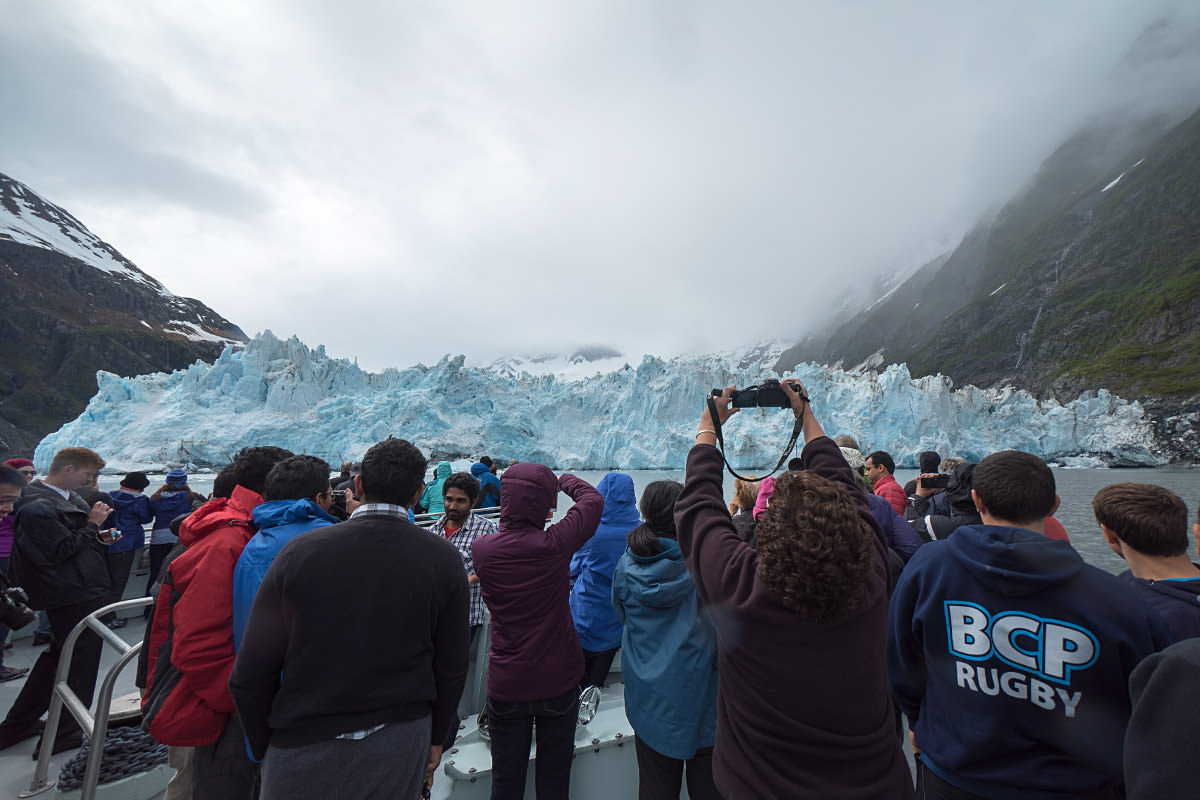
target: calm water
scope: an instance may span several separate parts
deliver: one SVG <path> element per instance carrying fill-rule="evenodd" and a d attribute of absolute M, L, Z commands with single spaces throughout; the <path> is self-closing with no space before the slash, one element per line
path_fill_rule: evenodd
<path fill-rule="evenodd" d="M 1124 562 L 1105 545 L 1091 510 L 1091 499 L 1100 488 L 1113 483 L 1128 481 L 1159 484 L 1179 494 L 1188 505 L 1193 522 L 1196 517 L 1196 505 L 1200 498 L 1200 470 L 1136 469 L 1112 469 L 1108 470 L 1055 470 L 1055 478 L 1062 503 L 1056 515 L 1066 528 L 1075 547 L 1088 562 L 1107 571 L 1116 573 L 1124 570 Z M 667 479 L 683 482 L 683 471 L 660 471 L 638 470 L 630 471 L 639 497 L 643 488 L 653 481 Z M 214 475 L 200 473 L 189 476 L 192 490 L 205 494 L 210 492 Z M 606 471 L 582 471 L 575 474 L 595 485 L 605 475 Z M 119 485 L 120 476 L 101 476 L 100 487 L 108 491 Z M 917 474 L 915 470 L 897 470 L 896 477 L 902 485 Z M 724 486 L 726 498 L 733 497 L 733 479 L 726 472 Z M 151 476 L 151 484 L 146 493 L 152 492 L 161 484 L 162 476 Z M 560 503 L 559 516 L 566 512 L 566 503 Z"/>

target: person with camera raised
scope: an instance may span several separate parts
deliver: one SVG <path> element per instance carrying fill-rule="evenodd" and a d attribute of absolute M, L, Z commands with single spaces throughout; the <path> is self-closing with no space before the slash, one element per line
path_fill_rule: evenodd
<path fill-rule="evenodd" d="M 717 730 L 712 773 L 725 798 L 907 798 L 913 795 L 912 781 L 896 736 L 893 706 L 888 694 L 885 661 L 888 592 L 886 543 L 865 494 L 837 446 L 823 431 L 798 380 L 782 383 L 806 442 L 801 456 L 808 470 L 783 474 L 756 528 L 757 551 L 739 538 L 722 497 L 722 454 L 717 448 L 717 430 L 737 409 L 730 406 L 735 387 L 726 388 L 713 403 L 717 419 L 705 408 L 688 461 L 685 485 L 675 507 L 678 542 L 703 604 L 711 612 L 719 641 Z"/>

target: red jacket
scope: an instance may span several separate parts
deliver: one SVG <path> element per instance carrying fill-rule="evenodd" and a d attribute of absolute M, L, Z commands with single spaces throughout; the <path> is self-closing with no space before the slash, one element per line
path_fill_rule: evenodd
<path fill-rule="evenodd" d="M 907 497 L 903 489 L 891 474 L 885 474 L 873 483 L 873 493 L 882 497 L 893 507 L 897 514 L 903 515 L 908 502 Z"/>
<path fill-rule="evenodd" d="M 229 499 L 215 498 L 196 510 L 180 526 L 180 541 L 188 548 L 170 564 L 159 591 L 149 643 L 150 651 L 147 663 L 148 689 L 143 705 L 144 725 L 157 742 L 173 746 L 205 746 L 216 742 L 235 706 L 227 685 L 235 660 L 232 623 L 233 571 L 244 548 L 255 531 L 251 522 L 253 508 L 264 501 L 259 494 L 238 485 Z"/>

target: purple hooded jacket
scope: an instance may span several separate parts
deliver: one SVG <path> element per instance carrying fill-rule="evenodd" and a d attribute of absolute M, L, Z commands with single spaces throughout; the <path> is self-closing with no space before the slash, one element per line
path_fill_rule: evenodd
<path fill-rule="evenodd" d="M 487 688 L 489 697 L 503 702 L 519 702 L 556 697 L 576 686 L 583 672 L 583 657 L 569 606 L 569 565 L 573 554 L 595 533 L 604 507 L 603 497 L 588 483 L 568 473 L 557 479 L 549 467 L 523 462 L 506 469 L 501 486 L 501 512 L 498 532 L 476 540 L 472 553 L 483 597 L 492 617 Z M 545 521 L 560 489 L 576 503 L 560 522 L 545 528 Z"/>

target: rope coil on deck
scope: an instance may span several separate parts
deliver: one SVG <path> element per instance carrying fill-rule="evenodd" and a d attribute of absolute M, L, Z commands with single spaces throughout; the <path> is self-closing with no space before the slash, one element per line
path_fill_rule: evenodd
<path fill-rule="evenodd" d="M 110 728 L 107 733 L 100 771 L 99 784 L 109 783 L 146 772 L 167 761 L 167 747 L 155 741 L 137 725 Z M 85 736 L 81 749 L 61 769 L 58 784 L 60 791 L 80 790 L 90 748 L 90 740 Z"/>

